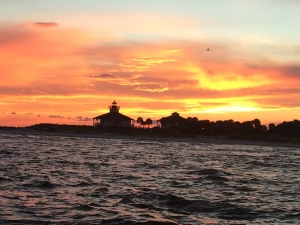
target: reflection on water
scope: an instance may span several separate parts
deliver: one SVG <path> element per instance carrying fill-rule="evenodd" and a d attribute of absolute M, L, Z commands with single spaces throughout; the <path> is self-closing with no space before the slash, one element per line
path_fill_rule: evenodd
<path fill-rule="evenodd" d="M 300 177 L 300 148 L 289 148 L 231 145 L 206 144 L 187 142 L 168 142 L 116 139 L 86 138 L 0 134 L 0 224 L 47 224 L 51 223 L 68 224 L 276 224 L 299 224 L 300 218 Z"/>

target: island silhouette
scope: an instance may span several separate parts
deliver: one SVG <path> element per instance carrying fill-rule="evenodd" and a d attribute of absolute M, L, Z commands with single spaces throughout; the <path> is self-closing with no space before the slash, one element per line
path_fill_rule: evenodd
<path fill-rule="evenodd" d="M 179 138 L 193 138 L 198 137 L 219 138 L 241 140 L 255 140 L 260 141 L 283 142 L 300 143 L 300 121 L 296 119 L 292 121 L 285 121 L 277 125 L 272 123 L 268 126 L 262 125 L 259 119 L 241 122 L 232 120 L 219 120 L 215 121 L 205 120 L 198 120 L 197 117 L 189 117 L 185 119 L 184 126 L 172 126 L 167 129 L 163 129 L 158 126 L 148 127 L 152 121 L 149 117 L 145 122 L 140 116 L 136 121 L 140 123 L 140 126 L 123 127 L 110 127 L 82 125 L 55 124 L 49 123 L 42 123 L 24 127 L 0 126 L 0 132 L 19 133 L 54 134 L 74 134 L 79 135 L 83 134 L 87 135 L 91 134 L 95 136 L 99 134 L 115 134 L 128 136 L 132 137 L 137 136 L 166 137 Z"/>

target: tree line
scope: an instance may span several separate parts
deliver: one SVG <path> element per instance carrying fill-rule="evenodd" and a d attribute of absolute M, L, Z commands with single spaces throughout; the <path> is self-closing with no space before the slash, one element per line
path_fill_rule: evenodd
<path fill-rule="evenodd" d="M 241 122 L 232 120 L 233 119 L 225 120 L 219 120 L 215 121 L 205 120 L 200 120 L 196 117 L 188 117 L 185 122 L 184 128 L 179 130 L 176 126 L 171 127 L 170 131 L 177 131 L 182 134 L 192 134 L 211 136 L 250 136 L 263 136 L 267 135 L 274 136 L 290 137 L 295 138 L 300 138 L 300 121 L 296 119 L 292 121 L 285 121 L 277 125 L 271 123 L 267 126 L 261 124 L 261 121 L 257 118 L 253 120 Z M 142 117 L 137 118 L 137 123 L 140 123 L 143 127 L 152 125 L 152 121 L 149 117 L 145 122 Z M 153 127 L 152 129 L 158 132 L 162 131 L 157 127 Z"/>
<path fill-rule="evenodd" d="M 152 119 L 148 118 L 144 121 L 142 117 L 138 117 L 136 121 L 136 122 L 141 124 L 142 127 L 143 125 L 143 129 L 145 125 L 147 125 L 149 129 L 150 125 L 152 125 L 153 122 Z"/>
<path fill-rule="evenodd" d="M 300 121 L 298 120 L 290 121 L 281 123 L 276 126 L 274 123 L 270 123 L 268 127 L 264 125 L 262 125 L 260 119 L 255 119 L 250 121 L 238 122 L 240 121 L 226 120 L 222 121 L 222 120 L 215 121 L 215 122 L 207 120 L 198 120 L 196 117 L 192 118 L 190 117 L 186 119 L 186 123 L 183 132 L 188 133 L 194 134 L 211 135 L 225 135 L 229 136 L 231 135 L 244 136 L 259 135 L 257 136 L 266 135 L 277 135 L 285 137 L 291 137 L 300 138 Z"/>

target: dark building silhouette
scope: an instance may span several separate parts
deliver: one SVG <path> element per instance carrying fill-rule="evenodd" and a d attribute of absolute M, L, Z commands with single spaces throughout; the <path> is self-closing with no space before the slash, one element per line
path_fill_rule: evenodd
<path fill-rule="evenodd" d="M 108 127 L 132 127 L 133 125 L 133 119 L 120 113 L 119 114 L 120 106 L 117 106 L 117 103 L 114 101 L 110 107 L 109 105 L 109 109 L 110 111 L 108 113 L 101 115 L 98 116 L 93 118 L 93 126 L 95 127 L 101 125 L 99 126 Z"/>
<path fill-rule="evenodd" d="M 175 112 L 170 116 L 161 118 L 161 119 L 157 121 L 159 127 L 164 130 L 165 129 L 177 128 L 180 129 L 184 128 L 186 120 L 186 119 L 180 116 L 179 113 Z"/>

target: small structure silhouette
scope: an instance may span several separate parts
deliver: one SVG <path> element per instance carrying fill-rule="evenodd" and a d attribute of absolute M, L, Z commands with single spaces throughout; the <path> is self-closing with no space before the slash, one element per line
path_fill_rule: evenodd
<path fill-rule="evenodd" d="M 185 126 L 186 119 L 180 116 L 179 113 L 175 112 L 170 116 L 161 118 L 161 119 L 157 121 L 159 127 L 163 130 L 174 128 L 181 129 Z"/>
<path fill-rule="evenodd" d="M 107 127 L 132 127 L 133 125 L 133 119 L 120 113 L 119 114 L 120 106 L 117 106 L 117 103 L 114 101 L 110 107 L 109 105 L 109 109 L 110 111 L 108 113 L 101 115 L 98 116 L 93 118 L 93 126 L 96 127 L 100 125 L 100 126 Z"/>

